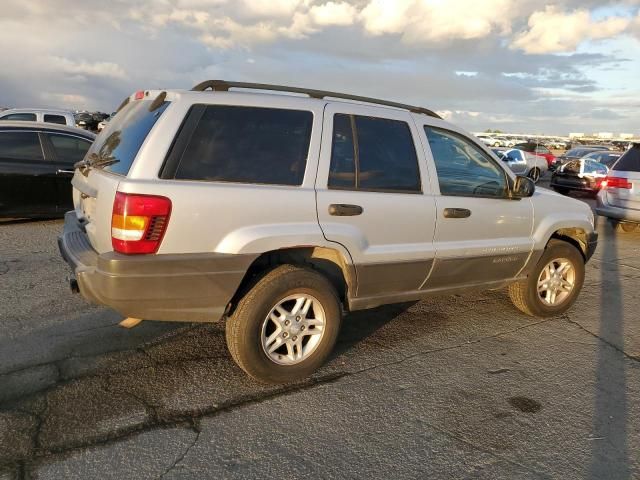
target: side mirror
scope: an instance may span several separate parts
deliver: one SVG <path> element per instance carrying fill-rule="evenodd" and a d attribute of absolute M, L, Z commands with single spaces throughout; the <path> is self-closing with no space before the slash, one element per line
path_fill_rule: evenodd
<path fill-rule="evenodd" d="M 517 176 L 515 182 L 511 191 L 511 198 L 516 199 L 530 197 L 534 194 L 535 190 L 535 184 L 530 178 L 523 176 Z"/>

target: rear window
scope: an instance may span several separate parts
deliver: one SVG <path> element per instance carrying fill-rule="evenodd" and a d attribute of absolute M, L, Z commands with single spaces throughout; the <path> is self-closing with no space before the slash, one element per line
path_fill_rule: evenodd
<path fill-rule="evenodd" d="M 47 134 L 54 148 L 56 155 L 58 161 L 72 164 L 83 159 L 91 144 L 91 142 L 77 137 L 67 135 L 55 134 Z"/>
<path fill-rule="evenodd" d="M 179 159 L 175 175 L 175 179 L 283 185 L 301 185 L 304 177 L 312 127 L 313 117 L 312 112 L 270 108 L 227 106 L 210 106 L 205 107 L 201 117 Z"/>
<path fill-rule="evenodd" d="M 45 114 L 44 117 L 44 122 L 57 124 L 66 125 L 66 121 L 65 117 L 61 115 Z"/>
<path fill-rule="evenodd" d="M 156 110 L 150 111 L 154 100 L 139 100 L 128 103 L 108 124 L 106 128 L 97 137 L 87 155 L 87 159 L 92 163 L 104 161 L 111 164 L 105 166 L 103 170 L 122 175 L 127 175 L 134 160 L 142 144 L 158 119 L 166 109 L 170 102 L 163 102 Z"/>
<path fill-rule="evenodd" d="M 634 146 L 624 154 L 620 158 L 617 162 L 613 165 L 612 170 L 619 171 L 636 172 L 640 172 L 640 144 L 634 144 Z"/>

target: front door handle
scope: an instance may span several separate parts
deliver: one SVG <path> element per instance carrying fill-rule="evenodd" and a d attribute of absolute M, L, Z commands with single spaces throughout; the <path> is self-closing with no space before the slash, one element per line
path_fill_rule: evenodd
<path fill-rule="evenodd" d="M 444 217 L 447 218 L 466 218 L 470 217 L 471 213 L 472 212 L 468 209 L 462 208 L 445 208 L 444 211 Z"/>
<path fill-rule="evenodd" d="M 335 216 L 355 216 L 359 215 L 363 213 L 363 209 L 360 205 L 344 204 L 330 204 L 328 210 L 330 215 Z"/>

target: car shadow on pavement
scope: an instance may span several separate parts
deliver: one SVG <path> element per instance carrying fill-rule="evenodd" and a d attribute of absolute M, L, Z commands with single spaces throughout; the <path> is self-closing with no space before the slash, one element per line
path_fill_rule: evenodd
<path fill-rule="evenodd" d="M 603 340 L 598 343 L 596 373 L 595 400 L 593 421 L 592 456 L 589 478 L 596 479 L 610 478 L 621 479 L 630 478 L 629 455 L 627 441 L 627 429 L 628 413 L 625 363 L 627 359 L 620 351 L 624 345 L 624 314 L 622 285 L 619 268 L 616 232 L 608 224 L 601 229 L 602 235 L 599 244 L 603 250 L 602 255 L 603 261 L 601 271 L 600 302 L 600 319 L 599 332 L 593 332 Z M 605 221 L 601 216 L 600 221 Z"/>

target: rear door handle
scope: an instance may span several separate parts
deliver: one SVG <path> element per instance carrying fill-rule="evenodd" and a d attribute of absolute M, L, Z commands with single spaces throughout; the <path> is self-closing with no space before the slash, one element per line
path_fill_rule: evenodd
<path fill-rule="evenodd" d="M 330 204 L 328 210 L 330 215 L 335 216 L 355 216 L 359 215 L 363 213 L 363 209 L 360 205 L 344 204 Z"/>
<path fill-rule="evenodd" d="M 444 211 L 444 217 L 447 218 L 466 218 L 470 217 L 471 213 L 472 212 L 468 209 L 462 208 L 445 208 Z"/>

